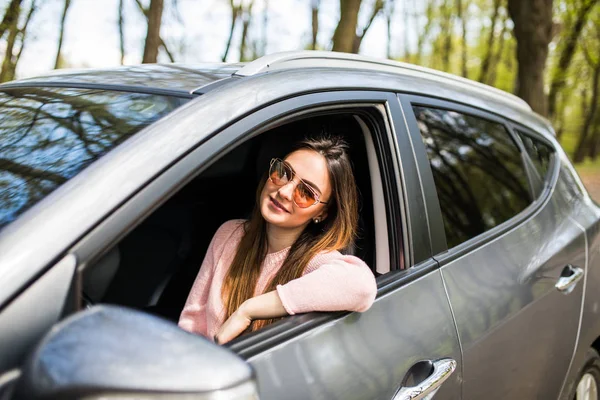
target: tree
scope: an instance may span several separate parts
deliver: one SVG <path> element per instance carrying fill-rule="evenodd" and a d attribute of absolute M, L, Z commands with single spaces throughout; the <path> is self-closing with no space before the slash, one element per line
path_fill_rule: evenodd
<path fill-rule="evenodd" d="M 514 24 L 513 32 L 517 42 L 518 84 L 516 90 L 516 94 L 527 102 L 533 110 L 543 115 L 547 115 L 547 107 L 544 89 L 544 74 L 546 62 L 548 55 L 548 46 L 551 41 L 553 28 L 552 13 L 552 0 L 508 0 L 508 9 Z"/>
<path fill-rule="evenodd" d="M 486 82 L 486 81 L 494 52 L 494 42 L 496 34 L 496 25 L 499 18 L 500 6 L 501 0 L 494 0 L 493 11 L 491 18 L 491 26 L 487 41 L 486 53 L 483 60 L 479 76 L 479 82 Z"/>
<path fill-rule="evenodd" d="M 466 11 L 468 8 L 468 0 L 457 0 L 457 14 L 458 18 L 461 22 L 461 73 L 463 77 L 468 77 L 467 64 L 467 20 Z"/>
<path fill-rule="evenodd" d="M 585 24 L 590 11 L 598 4 L 599 0 L 584 0 L 581 6 L 576 12 L 576 16 L 575 21 L 564 40 L 560 43 L 560 55 L 558 63 L 552 74 L 548 103 L 548 113 L 549 117 L 554 117 L 556 110 L 557 95 L 564 86 L 567 72 L 571 63 L 573 56 L 575 53 L 577 43 Z"/>
<path fill-rule="evenodd" d="M 8 32 L 4 57 L 0 72 L 0 82 L 5 82 L 14 79 L 15 75 L 16 67 L 23 52 L 25 44 L 25 36 L 31 19 L 37 8 L 37 0 L 32 0 L 30 4 L 29 9 L 24 19 L 22 26 L 19 26 L 20 18 L 22 10 L 22 0 L 14 1 L 10 2 L 0 23 L 0 38 Z"/>
<path fill-rule="evenodd" d="M 415 64 L 422 64 L 423 53 L 423 49 L 425 42 L 428 38 L 433 24 L 434 18 L 433 16 L 434 12 L 435 0 L 428 0 L 426 10 L 426 22 L 422 29 L 418 29 L 419 33 L 417 40 L 417 46 L 416 57 Z"/>
<path fill-rule="evenodd" d="M 246 7 L 242 6 L 241 18 L 242 20 L 242 30 L 240 44 L 240 52 L 239 61 L 245 61 L 247 60 L 246 56 L 248 33 L 252 17 L 252 11 L 254 0 L 251 0 Z"/>
<path fill-rule="evenodd" d="M 64 4 L 63 11 L 60 24 L 60 28 L 59 35 L 57 53 L 55 59 L 54 69 L 58 69 L 60 67 L 61 53 L 63 43 L 65 26 L 66 19 L 67 15 L 71 2 L 71 0 L 64 0 Z"/>
<path fill-rule="evenodd" d="M 120 57 L 120 64 L 123 65 L 125 56 L 125 49 L 124 26 L 124 0 L 119 0 L 118 24 L 119 32 Z"/>
<path fill-rule="evenodd" d="M 143 55 L 142 63 L 156 63 L 157 61 L 159 48 L 161 45 L 160 31 L 164 4 L 163 0 L 151 0 L 147 15 L 148 26 Z"/>
<path fill-rule="evenodd" d="M 354 49 L 358 20 L 358 15 L 361 4 L 361 0 L 340 0 L 340 19 L 334 33 L 333 40 L 333 51 L 345 52 L 352 53 Z"/>
<path fill-rule="evenodd" d="M 242 10 L 242 4 L 236 4 L 234 0 L 230 0 L 231 14 L 231 21 L 229 34 L 225 50 L 222 57 L 222 61 L 225 62 L 227 58 L 230 49 L 235 28 L 237 21 Z"/>
<path fill-rule="evenodd" d="M 317 50 L 317 41 L 319 26 L 319 19 L 318 19 L 320 4 L 320 0 L 311 0 L 311 18 L 312 26 L 311 45 L 310 50 Z"/>
<path fill-rule="evenodd" d="M 169 58 L 171 62 L 175 62 L 175 58 L 167 46 L 165 42 L 159 34 L 158 38 L 159 42 L 159 47 L 162 47 L 165 52 Z M 142 5 L 141 0 L 135 0 L 140 10 L 146 18 L 149 28 L 150 26 L 150 8 L 146 8 Z M 160 20 L 158 30 L 160 31 L 161 22 Z M 158 49 L 156 52 L 156 59 L 158 54 Z M 144 56 L 146 53 L 146 49 L 144 49 Z M 161 19 L 162 21 L 162 10 L 161 12 Z M 147 44 L 148 37 L 147 35 L 146 40 Z M 157 0 L 150 0 L 155 1 Z M 151 5 L 152 7 L 152 2 Z M 124 54 L 124 49 L 123 52 Z M 162 4 L 162 0 L 161 1 Z"/>
<path fill-rule="evenodd" d="M 355 36 L 352 48 L 352 53 L 358 53 L 361 43 L 370 27 L 377 16 L 382 10 L 384 6 L 384 0 L 376 0 L 372 10 L 367 23 L 363 29 L 361 30 L 360 34 L 355 34 Z"/>
<path fill-rule="evenodd" d="M 582 162 L 586 155 L 591 144 L 594 138 L 590 138 L 590 132 L 594 137 L 595 133 L 591 131 L 595 129 L 594 124 L 597 119 L 596 115 L 598 111 L 600 91 L 600 59 L 598 56 L 597 51 L 592 53 L 584 41 L 582 45 L 583 54 L 592 72 L 591 97 L 584 122 L 573 158 L 574 163 Z M 600 22 L 595 27 L 595 38 L 600 41 Z M 584 103 L 586 96 L 582 96 Z M 582 107 L 585 111 L 585 103 Z M 596 148 L 595 143 L 592 147 Z"/>

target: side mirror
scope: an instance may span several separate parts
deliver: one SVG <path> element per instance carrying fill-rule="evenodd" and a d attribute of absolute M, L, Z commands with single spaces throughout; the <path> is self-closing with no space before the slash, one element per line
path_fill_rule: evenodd
<path fill-rule="evenodd" d="M 39 344 L 26 363 L 15 388 L 14 397 L 18 399 L 95 399 L 108 398 L 131 399 L 258 399 L 258 392 L 252 368 L 232 352 L 205 339 L 185 332 L 170 322 L 141 312 L 114 306 L 96 306 L 70 317 L 54 327 Z"/>

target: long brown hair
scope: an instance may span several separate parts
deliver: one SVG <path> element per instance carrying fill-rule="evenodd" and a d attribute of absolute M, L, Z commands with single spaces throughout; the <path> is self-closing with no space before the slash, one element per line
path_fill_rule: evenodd
<path fill-rule="evenodd" d="M 306 149 L 316 151 L 326 159 L 332 191 L 327 207 L 327 218 L 319 224 L 309 223 L 291 247 L 280 269 L 266 287 L 264 293 L 275 290 L 277 286 L 302 276 L 305 269 L 312 258 L 322 251 L 340 250 L 350 245 L 355 238 L 358 220 L 358 202 L 356 186 L 348 153 L 348 145 L 342 138 L 335 136 L 321 136 L 317 138 L 306 139 L 300 142 L 294 150 Z M 222 289 L 222 297 L 228 318 L 248 299 L 253 297 L 260 273 L 260 268 L 267 254 L 267 224 L 260 211 L 260 197 L 267 180 L 266 174 L 257 188 L 255 206 L 251 216 L 244 226 L 245 231 L 228 272 L 225 277 Z M 251 330 L 255 330 L 273 322 L 275 320 L 257 320 L 252 323 Z"/>

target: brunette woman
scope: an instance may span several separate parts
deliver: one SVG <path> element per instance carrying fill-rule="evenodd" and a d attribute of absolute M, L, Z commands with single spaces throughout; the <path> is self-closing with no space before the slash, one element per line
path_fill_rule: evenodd
<path fill-rule="evenodd" d="M 356 234 L 358 214 L 357 191 L 347 150 L 347 145 L 340 137 L 322 137 L 303 141 L 284 160 L 274 159 L 265 168 L 269 168 L 269 174 L 258 187 L 255 208 L 249 220 L 232 220 L 225 223 L 216 231 L 180 317 L 179 326 L 185 330 L 203 335 L 220 343 L 230 341 L 249 328 L 255 330 L 269 324 L 279 317 L 313 311 L 366 311 L 372 304 L 377 293 L 374 276 L 366 264 L 355 256 L 342 255 L 339 251 L 350 245 Z"/>

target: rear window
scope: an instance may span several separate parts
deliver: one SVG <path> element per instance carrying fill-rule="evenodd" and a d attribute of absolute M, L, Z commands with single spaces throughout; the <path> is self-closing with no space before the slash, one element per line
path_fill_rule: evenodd
<path fill-rule="evenodd" d="M 503 125 L 489 120 L 449 110 L 421 107 L 414 107 L 414 109 L 430 163 L 443 217 L 448 247 L 451 248 L 483 233 L 508 220 L 526 208 L 532 200 L 520 151 Z"/>
<path fill-rule="evenodd" d="M 187 100 L 175 97 L 147 94 L 88 89 L 46 88 L 21 88 L 17 89 L 6 89 L 0 93 L 0 230 L 13 221 L 20 215 L 93 162 L 137 132 L 183 104 Z"/>
<path fill-rule="evenodd" d="M 542 180 L 546 180 L 549 170 L 551 161 L 554 151 L 550 146 L 522 132 L 517 130 L 517 132 L 521 138 L 525 148 Z"/>

